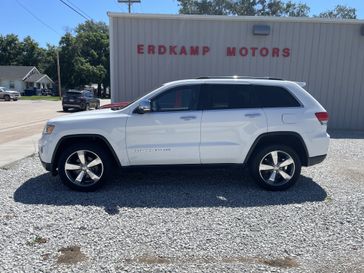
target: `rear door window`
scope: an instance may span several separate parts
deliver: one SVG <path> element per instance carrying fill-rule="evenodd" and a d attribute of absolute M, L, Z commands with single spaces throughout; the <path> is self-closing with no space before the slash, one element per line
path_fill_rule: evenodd
<path fill-rule="evenodd" d="M 207 110 L 230 109 L 248 108 L 252 108 L 251 99 L 251 86 L 242 84 L 204 84 L 203 87 L 203 91 L 202 95 L 204 103 L 203 108 Z"/>
<path fill-rule="evenodd" d="M 298 101 L 289 91 L 282 87 L 276 86 L 253 85 L 253 90 L 254 94 L 253 99 L 253 104 L 259 107 L 267 108 L 286 107 L 299 107 L 302 105 Z"/>

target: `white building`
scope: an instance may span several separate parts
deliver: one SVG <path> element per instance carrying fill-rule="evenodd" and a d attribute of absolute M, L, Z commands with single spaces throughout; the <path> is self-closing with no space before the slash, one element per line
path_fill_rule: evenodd
<path fill-rule="evenodd" d="M 52 79 L 51 79 L 45 74 L 40 73 L 38 69 L 34 66 L 0 66 L 0 86 L 4 87 L 11 90 L 16 90 L 22 93 L 26 89 L 30 89 L 34 88 L 41 89 L 47 89 L 51 88 L 54 83 Z"/>
<path fill-rule="evenodd" d="M 364 130 L 364 20 L 339 20 L 316 18 L 300 18 L 222 16 L 137 14 L 109 13 L 110 25 L 111 95 L 113 102 L 135 99 L 166 82 L 174 80 L 204 76 L 231 75 L 254 76 L 267 76 L 308 83 L 306 89 L 328 110 L 330 116 L 329 128 L 344 129 Z"/>

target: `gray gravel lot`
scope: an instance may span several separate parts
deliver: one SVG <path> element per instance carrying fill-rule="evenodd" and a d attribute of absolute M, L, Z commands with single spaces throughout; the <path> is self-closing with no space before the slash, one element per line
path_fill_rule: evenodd
<path fill-rule="evenodd" d="M 364 134 L 335 133 L 332 140 L 328 159 L 323 164 L 303 169 L 302 176 L 296 185 L 287 192 L 268 192 L 258 188 L 245 171 L 238 168 L 200 169 L 134 169 L 116 173 L 115 178 L 99 191 L 92 193 L 81 193 L 71 191 L 61 184 L 58 177 L 53 177 L 44 171 L 36 156 L 25 159 L 5 169 L 0 169 L 0 272 L 257 272 L 364 272 L 364 232 Z"/>

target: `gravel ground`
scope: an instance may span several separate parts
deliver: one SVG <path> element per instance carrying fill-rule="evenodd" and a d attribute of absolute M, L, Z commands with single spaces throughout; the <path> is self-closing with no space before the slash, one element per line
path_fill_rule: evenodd
<path fill-rule="evenodd" d="M 238 168 L 208 169 L 129 170 L 121 172 L 100 191 L 92 193 L 81 193 L 71 191 L 61 184 L 58 177 L 53 177 L 42 169 L 37 156 L 27 158 L 5 169 L 0 169 L 0 272 L 258 272 L 364 272 L 364 219 L 364 134 L 339 133 L 332 140 L 328 158 L 323 164 L 303 169 L 302 176 L 296 185 L 287 192 L 269 192 L 259 189 L 245 172 Z"/>

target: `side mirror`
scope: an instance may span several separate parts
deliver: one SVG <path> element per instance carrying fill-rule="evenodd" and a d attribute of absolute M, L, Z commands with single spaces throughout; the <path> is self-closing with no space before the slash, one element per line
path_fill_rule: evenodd
<path fill-rule="evenodd" d="M 140 114 L 143 114 L 151 111 L 151 104 L 150 100 L 143 100 L 138 104 L 140 105 L 136 108 L 136 112 Z"/>

